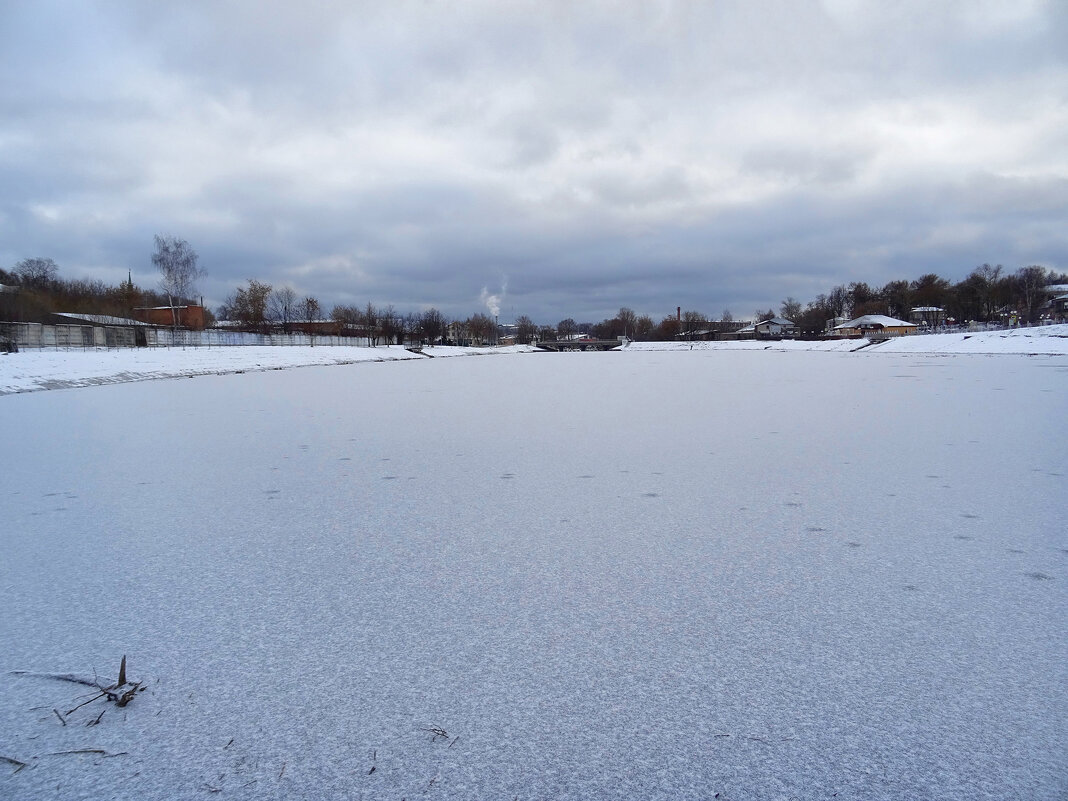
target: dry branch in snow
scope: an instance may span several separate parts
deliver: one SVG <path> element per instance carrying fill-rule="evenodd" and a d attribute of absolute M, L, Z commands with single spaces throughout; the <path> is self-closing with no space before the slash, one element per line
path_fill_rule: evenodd
<path fill-rule="evenodd" d="M 18 675 L 43 678 L 86 686 L 99 691 L 94 695 L 79 702 L 64 713 L 55 708 L 51 709 L 63 726 L 67 726 L 69 716 L 77 710 L 102 698 L 118 707 L 124 707 L 130 703 L 138 693 L 145 690 L 144 682 L 128 682 L 126 675 L 126 657 L 124 654 L 120 663 L 118 679 L 114 684 L 104 685 L 96 678 L 90 680 L 73 674 L 41 673 L 26 671 L 13 671 L 12 675 Z M 85 725 L 98 725 L 103 716 L 103 711 Z"/>

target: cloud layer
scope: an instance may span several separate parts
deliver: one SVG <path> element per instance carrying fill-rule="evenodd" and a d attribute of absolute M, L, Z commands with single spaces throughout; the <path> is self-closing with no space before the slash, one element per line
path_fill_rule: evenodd
<path fill-rule="evenodd" d="M 602 319 L 623 304 L 659 318 L 679 305 L 717 315 L 727 306 L 742 315 L 791 295 L 805 299 L 851 279 L 875 284 L 932 271 L 957 280 L 982 261 L 1068 267 L 1068 11 L 1052 2 L 877 3 L 864 0 L 726 2 L 188 2 L 171 6 L 100 0 L 0 6 L 0 266 L 34 255 L 55 257 L 65 274 L 154 283 L 150 259 L 153 233 L 170 232 L 191 240 L 209 274 L 201 289 L 213 304 L 250 276 L 316 295 L 326 304 L 372 302 L 406 308 L 433 305 L 460 317 L 486 309 L 484 292 L 499 295 L 501 317 Z"/>

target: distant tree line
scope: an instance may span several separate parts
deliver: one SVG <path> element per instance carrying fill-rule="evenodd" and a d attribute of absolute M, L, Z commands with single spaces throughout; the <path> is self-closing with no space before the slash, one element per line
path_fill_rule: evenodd
<path fill-rule="evenodd" d="M 218 319 L 242 330 L 323 333 L 362 337 L 372 346 L 416 341 L 482 345 L 496 343 L 504 333 L 519 343 L 570 339 L 582 336 L 610 340 L 623 336 L 639 341 L 695 338 L 711 331 L 733 330 L 741 325 L 728 308 L 715 320 L 700 310 L 678 310 L 657 320 L 623 306 L 614 317 L 595 323 L 581 323 L 567 317 L 552 325 L 535 323 L 528 315 L 520 315 L 511 326 L 499 327 L 497 321 L 482 312 L 451 321 L 436 308 L 401 313 L 391 305 L 335 305 L 328 311 L 315 296 L 300 296 L 289 286 L 274 287 L 256 279 L 249 279 L 231 293 L 217 310 Z M 875 313 L 908 320 L 913 309 L 939 309 L 938 321 L 947 316 L 960 322 L 1005 320 L 1010 314 L 1023 323 L 1036 323 L 1048 298 L 1047 285 L 1068 283 L 1068 275 L 1032 265 L 1010 273 L 1001 265 L 982 264 L 956 285 L 932 272 L 913 280 L 893 280 L 878 288 L 859 281 L 837 286 L 804 304 L 791 296 L 783 300 L 778 308 L 756 309 L 753 322 L 779 316 L 793 321 L 804 335 L 819 335 L 829 322 Z M 61 279 L 58 266 L 51 258 L 25 258 L 8 271 L 0 268 L 0 283 L 18 291 L 0 293 L 0 320 L 39 320 L 56 311 L 132 318 L 135 307 L 193 305 L 196 280 L 203 275 L 195 252 L 184 239 L 156 236 L 152 262 L 161 275 L 158 289 L 137 287 L 130 277 L 115 287 L 98 280 Z"/>
<path fill-rule="evenodd" d="M 783 316 L 796 322 L 804 334 L 820 331 L 827 320 L 842 317 L 854 318 L 867 314 L 878 314 L 908 320 L 913 309 L 932 310 L 919 313 L 922 319 L 931 323 L 940 318 L 933 310 L 942 309 L 946 317 L 962 323 L 967 321 L 994 322 L 1014 316 L 1022 323 L 1033 324 L 1039 321 L 1042 308 L 1048 300 L 1046 286 L 1068 282 L 1068 274 L 1055 272 L 1038 265 L 1023 267 L 1009 274 L 1002 265 L 983 264 L 977 267 L 963 280 L 955 284 L 933 273 L 925 274 L 914 280 L 894 280 L 876 289 L 861 281 L 834 287 L 827 295 L 820 294 L 803 308 L 790 297 L 782 305 Z"/>
<path fill-rule="evenodd" d="M 404 314 L 397 312 L 392 305 L 380 308 L 370 303 L 363 305 L 335 305 L 328 314 L 315 296 L 300 297 L 290 286 L 276 287 L 255 279 L 248 279 L 245 285 L 237 288 L 218 310 L 218 318 L 243 330 L 265 332 L 280 330 L 284 333 L 300 332 L 355 336 L 366 339 L 370 346 L 397 344 L 417 340 L 433 344 L 447 337 L 449 322 L 436 308 Z M 467 321 L 469 330 L 482 340 L 491 341 L 493 322 L 483 315 L 477 315 Z"/>
<path fill-rule="evenodd" d="M 779 309 L 756 309 L 751 318 L 756 322 L 779 316 L 797 324 L 802 334 L 817 335 L 823 332 L 829 321 L 851 319 L 868 314 L 879 314 L 909 321 L 913 309 L 929 309 L 919 315 L 930 323 L 950 317 L 961 323 L 967 321 L 990 322 L 1007 320 L 1012 315 L 1022 323 L 1037 323 L 1048 297 L 1047 286 L 1054 284 L 1068 284 L 1068 275 L 1035 265 L 1024 267 L 1009 274 L 1002 265 L 983 264 L 975 269 L 963 280 L 955 284 L 935 274 L 925 274 L 914 280 L 894 280 L 876 289 L 860 281 L 837 286 L 805 304 L 792 297 L 782 300 Z M 636 316 L 632 309 L 623 307 L 616 316 L 591 326 L 591 336 L 608 340 L 623 335 L 635 340 L 669 340 L 694 336 L 717 326 L 734 323 L 734 315 L 726 309 L 717 321 L 697 309 L 666 316 L 657 324 L 648 316 Z"/>
<path fill-rule="evenodd" d="M 65 279 L 60 277 L 58 265 L 50 258 L 27 258 L 17 263 L 10 272 L 0 268 L 0 283 L 18 291 L 4 293 L 4 304 L 0 309 L 0 315 L 7 321 L 41 321 L 53 313 L 75 313 L 131 318 L 135 308 L 146 306 L 168 306 L 169 302 L 165 292 L 139 287 L 129 277 L 115 287 L 97 279 Z M 181 302 L 195 303 L 192 298 L 181 298 Z"/>

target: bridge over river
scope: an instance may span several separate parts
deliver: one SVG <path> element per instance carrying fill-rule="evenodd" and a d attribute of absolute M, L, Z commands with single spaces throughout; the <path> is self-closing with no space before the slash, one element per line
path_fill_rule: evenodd
<path fill-rule="evenodd" d="M 574 340 L 540 341 L 536 343 L 537 347 L 545 350 L 558 352 L 565 351 L 605 351 L 623 346 L 630 342 L 622 342 L 617 339 L 604 340 L 586 339 Z"/>

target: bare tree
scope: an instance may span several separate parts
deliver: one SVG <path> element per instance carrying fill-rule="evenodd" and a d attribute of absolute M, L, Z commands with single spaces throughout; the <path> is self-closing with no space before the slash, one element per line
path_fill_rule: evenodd
<path fill-rule="evenodd" d="M 399 344 L 398 337 L 403 335 L 403 322 L 392 305 L 387 305 L 379 314 L 381 331 L 385 344 L 390 345 Z"/>
<path fill-rule="evenodd" d="M 196 281 L 205 274 L 198 264 L 198 255 L 187 241 L 171 235 L 161 236 L 157 234 L 155 238 L 156 251 L 152 257 L 153 264 L 160 273 L 160 288 L 167 296 L 172 315 L 173 326 L 176 330 L 178 326 L 178 316 L 176 306 L 195 291 Z"/>
<path fill-rule="evenodd" d="M 904 320 L 908 319 L 913 305 L 913 292 L 908 281 L 902 280 L 895 280 L 888 283 L 879 291 L 889 316 Z M 941 303 L 932 305 L 941 305 Z"/>
<path fill-rule="evenodd" d="M 455 339 L 453 344 L 466 346 L 471 344 L 473 340 L 470 324 L 470 319 L 466 320 L 455 320 L 450 325 L 450 339 Z"/>
<path fill-rule="evenodd" d="M 272 290 L 269 301 L 271 319 L 282 326 L 283 333 L 291 333 L 291 324 L 298 314 L 296 293 L 289 285 Z"/>
<path fill-rule="evenodd" d="M 362 316 L 362 321 L 366 331 L 369 344 L 373 347 L 377 345 L 378 331 L 378 312 L 375 308 L 372 303 L 368 302 Z"/>
<path fill-rule="evenodd" d="M 993 266 L 987 263 L 975 269 L 972 274 L 976 279 L 980 289 L 979 294 L 979 301 L 980 305 L 979 312 L 982 319 L 988 319 L 994 315 L 997 307 L 996 294 L 996 288 L 1001 281 L 1004 268 L 1001 264 Z"/>
<path fill-rule="evenodd" d="M 229 319 L 239 322 L 242 327 L 248 330 L 266 331 L 269 313 L 268 305 L 272 290 L 270 285 L 253 279 L 249 279 L 245 288 L 240 287 L 227 299 L 221 312 Z"/>
<path fill-rule="evenodd" d="M 654 320 L 648 315 L 640 315 L 637 319 L 633 338 L 640 341 L 646 341 L 650 339 L 656 326 Z"/>
<path fill-rule="evenodd" d="M 306 296 L 300 303 L 298 307 L 298 314 L 304 322 L 311 322 L 318 321 L 322 314 L 322 308 L 318 300 L 313 296 Z"/>
<path fill-rule="evenodd" d="M 515 320 L 516 328 L 516 342 L 519 344 L 529 344 L 537 334 L 537 327 L 531 318 L 525 315 L 522 315 Z"/>
<path fill-rule="evenodd" d="M 910 297 L 910 306 L 924 307 L 927 311 L 921 313 L 925 322 L 932 326 L 942 321 L 944 317 L 944 309 L 951 296 L 951 287 L 950 282 L 930 272 L 909 283 Z"/>
<path fill-rule="evenodd" d="M 469 335 L 473 343 L 484 345 L 492 343 L 495 338 L 495 333 L 496 325 L 493 319 L 484 313 L 476 313 L 467 319 L 466 326 Z"/>
<path fill-rule="evenodd" d="M 634 335 L 637 322 L 637 315 L 633 310 L 627 307 L 620 307 L 617 317 L 623 329 L 623 335 L 633 337 Z"/>
<path fill-rule="evenodd" d="M 356 335 L 360 332 L 358 327 L 362 316 L 360 311 L 357 307 L 349 305 L 334 305 L 331 315 L 331 318 L 337 326 L 339 336 L 351 336 Z"/>
<path fill-rule="evenodd" d="M 679 319 L 675 314 L 671 314 L 664 317 L 659 324 L 655 336 L 661 341 L 672 341 L 677 337 L 680 332 L 681 324 Z"/>
<path fill-rule="evenodd" d="M 705 321 L 705 315 L 698 311 L 691 311 L 682 312 L 682 328 L 688 339 L 692 340 L 695 334 L 704 327 Z"/>
<path fill-rule="evenodd" d="M 787 320 L 794 321 L 799 318 L 802 312 L 802 303 L 789 295 L 782 303 L 780 307 L 781 316 Z"/>
<path fill-rule="evenodd" d="M 574 319 L 570 318 L 566 318 L 557 324 L 557 334 L 561 340 L 565 340 L 573 338 L 578 331 L 578 326 Z"/>
<path fill-rule="evenodd" d="M 42 289 L 47 288 L 56 282 L 58 275 L 58 265 L 50 258 L 35 257 L 21 260 L 13 268 L 14 274 L 18 277 L 21 284 L 29 287 Z"/>
<path fill-rule="evenodd" d="M 850 301 L 849 294 L 845 287 L 838 285 L 832 289 L 827 298 L 827 303 L 826 307 L 832 318 L 842 318 Z"/>
<path fill-rule="evenodd" d="M 402 334 L 405 342 L 414 342 L 423 338 L 422 322 L 422 315 L 416 312 L 409 312 L 402 318 Z"/>
<path fill-rule="evenodd" d="M 1025 318 L 1028 322 L 1033 322 L 1037 315 L 1038 308 L 1045 297 L 1045 287 L 1047 283 L 1047 277 L 1045 268 L 1036 264 L 1019 269 L 1013 276 L 1017 283 L 1022 310 Z"/>
<path fill-rule="evenodd" d="M 878 293 L 865 282 L 850 282 L 848 290 L 849 305 L 850 309 L 849 313 L 851 317 L 856 318 L 868 314 L 875 314 L 882 313 L 882 305 L 879 301 Z"/>
<path fill-rule="evenodd" d="M 443 336 L 446 328 L 446 321 L 443 315 L 435 308 L 431 307 L 423 312 L 419 319 L 420 328 L 424 339 L 427 345 L 432 346 Z"/>

